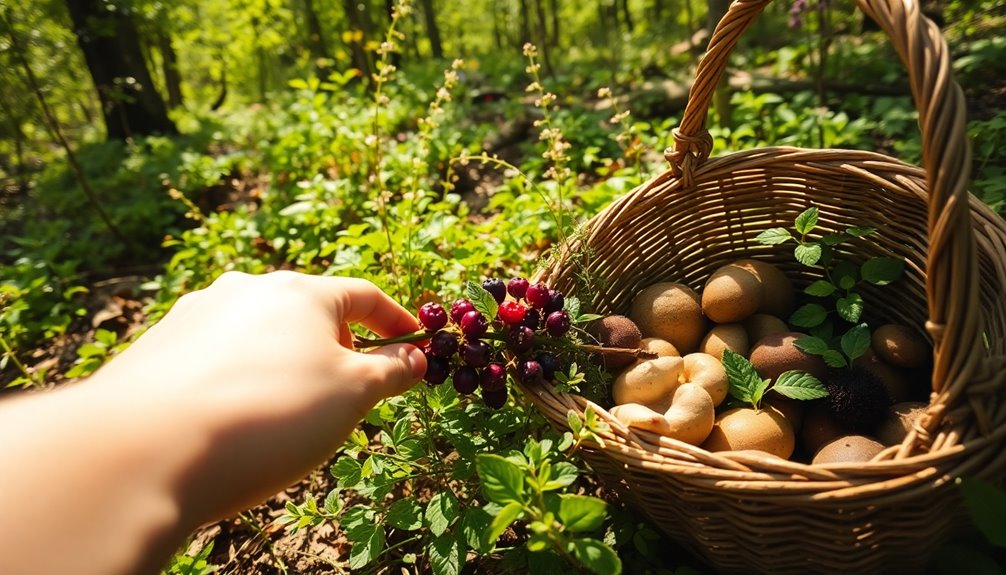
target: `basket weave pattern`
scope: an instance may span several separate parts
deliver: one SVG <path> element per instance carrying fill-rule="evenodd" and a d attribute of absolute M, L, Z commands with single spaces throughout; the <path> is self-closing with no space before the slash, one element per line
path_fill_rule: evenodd
<path fill-rule="evenodd" d="M 626 428 L 605 410 L 583 398 L 546 387 L 523 388 L 526 394 L 557 428 L 566 429 L 569 410 L 582 414 L 589 404 L 611 428 L 602 445 L 590 444 L 583 454 L 593 469 L 624 501 L 647 514 L 661 529 L 726 572 L 802 573 L 819 572 L 920 572 L 934 549 L 964 520 L 955 478 L 967 475 L 1000 482 L 1006 473 L 1006 239 L 1004 221 L 966 191 L 970 152 L 966 137 L 963 94 L 951 76 L 948 50 L 940 33 L 911 0 L 857 0 L 860 7 L 883 27 L 907 68 L 921 127 L 925 170 L 873 152 L 832 149 L 763 148 L 709 158 L 713 142 L 705 129 L 706 113 L 730 51 L 769 0 L 737 0 L 720 23 L 701 62 L 681 124 L 673 133 L 675 146 L 666 153 L 670 169 L 609 205 L 586 224 L 582 237 L 536 278 L 564 291 L 577 291 L 576 274 L 584 272 L 606 280 L 600 293 L 577 293 L 599 313 L 625 313 L 636 292 L 658 281 L 678 281 L 698 290 L 716 267 L 747 256 L 777 264 L 800 289 L 815 279 L 793 260 L 790 247 L 759 245 L 755 236 L 771 227 L 788 227 L 797 214 L 814 204 L 820 208 L 819 233 L 839 232 L 850 226 L 870 226 L 880 230 L 862 251 L 841 254 L 856 263 L 877 255 L 905 259 L 906 273 L 895 287 L 862 290 L 871 325 L 895 321 L 924 329 L 935 351 L 928 413 L 901 445 L 889 447 L 869 463 L 809 465 L 751 452 L 714 453 L 658 435 Z"/>

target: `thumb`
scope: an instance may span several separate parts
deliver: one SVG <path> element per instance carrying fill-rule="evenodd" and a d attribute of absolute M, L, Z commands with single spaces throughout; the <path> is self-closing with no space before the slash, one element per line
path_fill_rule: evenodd
<path fill-rule="evenodd" d="M 420 380 L 424 376 L 427 365 L 425 354 L 416 346 L 409 344 L 390 344 L 368 352 L 358 354 L 358 361 L 368 366 L 375 379 L 371 383 L 371 391 L 383 398 L 401 394 Z"/>

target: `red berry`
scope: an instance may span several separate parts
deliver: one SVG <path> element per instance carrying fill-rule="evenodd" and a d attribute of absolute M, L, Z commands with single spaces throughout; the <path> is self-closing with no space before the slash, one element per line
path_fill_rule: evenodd
<path fill-rule="evenodd" d="M 571 326 L 571 321 L 568 313 L 564 310 L 556 311 L 549 314 L 545 323 L 547 332 L 552 336 L 559 337 L 568 332 Z"/>
<path fill-rule="evenodd" d="M 561 291 L 549 289 L 549 302 L 544 307 L 544 311 L 546 316 L 551 313 L 562 310 L 564 307 L 564 296 Z"/>
<path fill-rule="evenodd" d="M 538 283 L 528 287 L 525 294 L 525 298 L 534 308 L 541 309 L 548 305 L 551 300 L 548 287 L 543 283 Z"/>
<path fill-rule="evenodd" d="M 504 366 L 498 363 L 491 363 L 482 370 L 480 381 L 482 389 L 488 391 L 496 391 L 501 389 L 505 389 L 506 373 Z"/>
<path fill-rule="evenodd" d="M 446 312 L 442 306 L 438 303 L 432 302 L 428 302 L 420 307 L 418 314 L 418 319 L 425 329 L 432 331 L 436 331 L 446 326 L 448 321 L 448 317 Z"/>
<path fill-rule="evenodd" d="M 492 349 L 490 345 L 483 341 L 478 339 L 467 341 L 462 345 L 460 354 L 464 362 L 473 367 L 483 367 L 488 365 L 491 357 Z"/>
<path fill-rule="evenodd" d="M 524 298 L 529 285 L 528 280 L 522 277 L 515 277 L 510 280 L 507 285 L 507 290 L 510 295 L 518 299 Z"/>
<path fill-rule="evenodd" d="M 465 313 L 475 310 L 474 304 L 470 301 L 466 299 L 459 299 L 454 301 L 450 309 L 450 319 L 456 324 L 460 325 L 461 319 Z"/>
<path fill-rule="evenodd" d="M 517 354 L 521 354 L 531 350 L 534 344 L 534 332 L 526 326 L 520 325 L 512 327 L 507 335 L 507 343 L 510 350 Z"/>
<path fill-rule="evenodd" d="M 432 337 L 430 341 L 430 350 L 433 355 L 444 358 L 451 358 L 458 350 L 458 339 L 456 335 L 447 331 L 438 331 Z"/>
<path fill-rule="evenodd" d="M 508 325 L 520 325 L 524 320 L 528 310 L 524 305 L 516 301 L 511 300 L 503 302 L 499 307 L 498 314 L 499 319 L 504 323 Z"/>
<path fill-rule="evenodd" d="M 539 382 L 542 378 L 542 370 L 541 366 L 536 360 L 530 359 L 524 359 L 517 363 L 516 370 L 517 378 L 523 383 L 529 385 Z"/>
<path fill-rule="evenodd" d="M 444 358 L 431 355 L 427 355 L 427 367 L 424 378 L 427 383 L 431 385 L 439 385 L 445 382 L 450 372 L 450 361 Z"/>
<path fill-rule="evenodd" d="M 473 393 L 478 388 L 480 380 L 480 376 L 476 368 L 469 366 L 461 366 L 455 371 L 452 382 L 454 387 L 458 393 L 465 394 Z"/>
<path fill-rule="evenodd" d="M 490 278 L 483 281 L 482 287 L 491 294 L 497 303 L 500 304 L 505 300 L 507 292 L 506 286 L 499 278 Z"/>
<path fill-rule="evenodd" d="M 467 311 L 462 317 L 459 324 L 461 331 L 466 337 L 473 338 L 478 338 L 485 334 L 488 328 L 488 323 L 485 317 L 479 312 L 475 310 Z"/>
<path fill-rule="evenodd" d="M 502 388 L 494 391 L 483 389 L 482 394 L 483 401 L 487 407 L 496 410 L 500 409 L 506 404 L 507 398 L 507 391 L 505 387 Z"/>

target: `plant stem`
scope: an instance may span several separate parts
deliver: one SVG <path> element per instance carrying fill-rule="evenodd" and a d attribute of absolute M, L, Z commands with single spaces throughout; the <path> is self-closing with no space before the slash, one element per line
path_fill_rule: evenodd
<path fill-rule="evenodd" d="M 10 359 L 25 378 L 29 380 L 34 386 L 39 387 L 42 383 L 36 380 L 28 370 L 24 364 L 19 360 L 16 354 L 3 336 L 0 334 L 0 344 L 3 348 L 5 356 L 10 358 Z"/>
<path fill-rule="evenodd" d="M 534 343 L 541 345 L 548 345 L 570 349 L 576 349 L 602 355 L 619 355 L 630 356 L 637 359 L 656 359 L 658 354 L 637 348 L 620 348 L 571 342 L 566 339 L 540 335 L 534 335 Z M 364 338 L 355 338 L 354 347 L 362 349 L 367 349 L 397 343 L 412 343 L 430 339 L 434 333 L 427 331 L 419 331 L 387 338 L 368 339 Z M 495 332 L 488 332 L 480 338 L 506 342 L 506 335 Z"/>

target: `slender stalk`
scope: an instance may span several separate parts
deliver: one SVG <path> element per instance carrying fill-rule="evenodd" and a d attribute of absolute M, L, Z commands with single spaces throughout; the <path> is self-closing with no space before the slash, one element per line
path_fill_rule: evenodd
<path fill-rule="evenodd" d="M 46 121 L 47 127 L 52 135 L 59 143 L 66 153 L 67 159 L 83 191 L 103 222 L 113 235 L 115 239 L 125 245 L 129 243 L 125 237 L 114 224 L 90 185 L 69 143 L 63 134 L 57 119 L 48 104 L 22 47 L 6 10 L 0 14 L 6 27 L 13 51 L 25 73 L 29 86 L 39 103 Z"/>
<path fill-rule="evenodd" d="M 2 335 L 0 335 L 0 345 L 3 349 L 4 355 L 10 359 L 21 374 L 32 383 L 33 386 L 37 387 L 41 387 L 41 381 L 37 381 L 22 362 L 18 358 L 15 352 Z"/>

